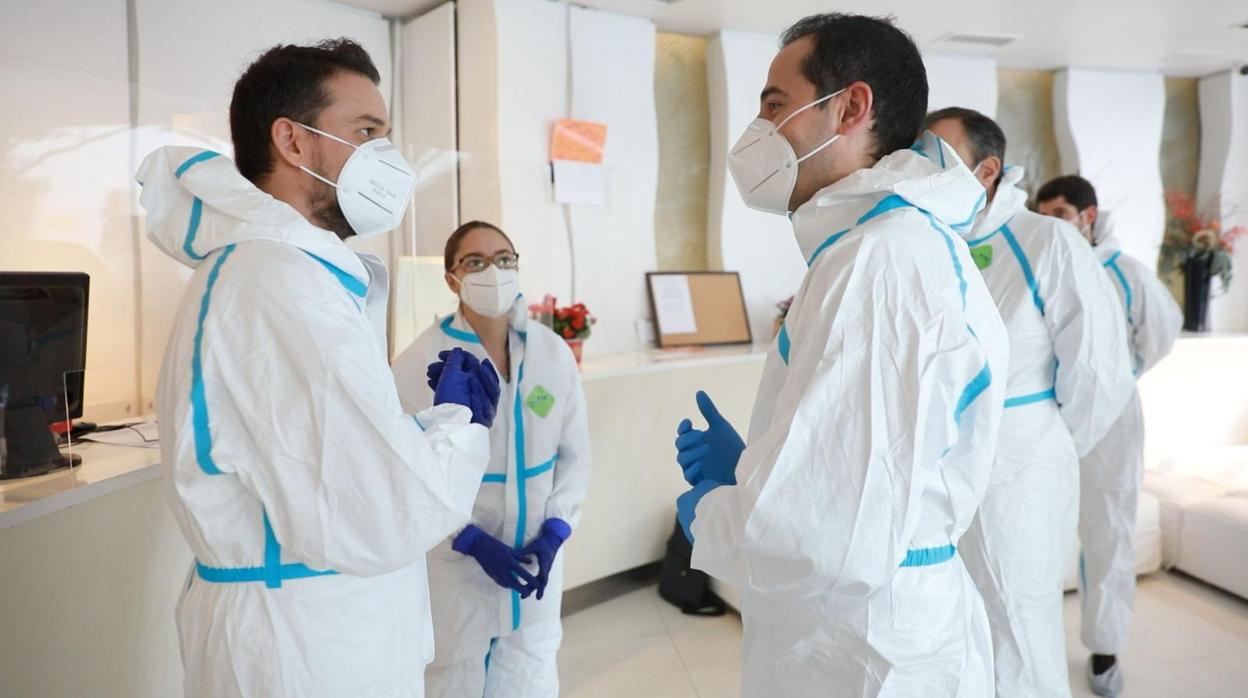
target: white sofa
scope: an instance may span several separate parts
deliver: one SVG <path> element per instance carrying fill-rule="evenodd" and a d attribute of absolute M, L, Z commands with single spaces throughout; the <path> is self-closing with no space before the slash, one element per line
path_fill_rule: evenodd
<path fill-rule="evenodd" d="M 1248 489 L 1230 489 L 1221 484 L 1188 475 L 1149 472 L 1144 486 L 1162 502 L 1164 563 L 1170 567 L 1248 599 Z"/>

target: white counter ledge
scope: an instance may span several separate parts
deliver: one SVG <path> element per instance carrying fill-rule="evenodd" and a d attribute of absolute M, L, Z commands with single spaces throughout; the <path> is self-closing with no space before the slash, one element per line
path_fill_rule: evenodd
<path fill-rule="evenodd" d="M 755 344 L 723 347 L 657 350 L 647 350 L 627 353 L 586 357 L 583 363 L 581 375 L 584 382 L 606 378 L 672 370 L 676 368 L 693 368 L 751 362 L 763 362 L 769 345 Z"/>
<path fill-rule="evenodd" d="M 83 441 L 74 446 L 73 453 L 82 457 L 82 465 L 35 477 L 0 481 L 0 529 L 8 528 L 159 477 L 160 450 L 154 449 L 123 447 Z"/>

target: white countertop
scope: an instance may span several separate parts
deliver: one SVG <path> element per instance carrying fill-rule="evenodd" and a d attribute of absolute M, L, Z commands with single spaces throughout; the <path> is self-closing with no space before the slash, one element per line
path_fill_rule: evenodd
<path fill-rule="evenodd" d="M 122 447 L 90 442 L 77 442 L 71 452 L 82 457 L 82 465 L 40 476 L 21 479 L 0 481 L 0 529 L 16 526 L 40 517 L 159 477 L 160 450 L 156 449 Z"/>
<path fill-rule="evenodd" d="M 686 368 L 709 366 L 764 360 L 770 345 L 754 344 L 722 347 L 670 349 L 651 349 L 635 352 L 597 356 L 587 356 L 583 362 L 581 372 L 582 380 L 586 382 L 601 379 Z"/>

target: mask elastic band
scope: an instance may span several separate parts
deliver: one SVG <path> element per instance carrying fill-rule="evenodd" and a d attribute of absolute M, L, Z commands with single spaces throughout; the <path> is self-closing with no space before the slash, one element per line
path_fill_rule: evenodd
<path fill-rule="evenodd" d="M 358 146 L 327 132 L 318 129 L 296 121 L 295 123 L 304 128 L 310 131 L 346 145 L 358 150 Z M 337 189 L 338 185 L 305 166 L 301 165 L 300 169 L 324 183 Z"/>
<path fill-rule="evenodd" d="M 293 122 L 308 130 L 331 139 L 355 149 L 359 150 L 359 146 L 354 145 L 348 141 L 330 133 L 318 129 L 299 122 Z"/>
<path fill-rule="evenodd" d="M 324 183 L 337 189 L 338 185 L 305 166 L 299 165 L 300 169 Z"/>
<path fill-rule="evenodd" d="M 799 114 L 833 98 L 846 91 L 847 87 L 818 99 L 796 110 L 784 119 L 775 127 L 777 130 L 781 128 L 790 120 Z"/>
<path fill-rule="evenodd" d="M 814 101 L 800 108 L 781 121 L 775 128 L 777 132 L 786 123 L 800 113 L 812 108 L 845 92 L 847 88 L 842 89 Z M 799 164 L 833 143 L 842 135 L 837 133 L 831 137 L 820 145 L 803 155 L 797 158 L 796 162 Z"/>

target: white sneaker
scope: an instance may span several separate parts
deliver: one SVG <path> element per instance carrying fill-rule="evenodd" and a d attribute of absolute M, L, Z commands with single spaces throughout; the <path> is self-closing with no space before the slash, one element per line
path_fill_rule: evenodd
<path fill-rule="evenodd" d="M 1116 661 L 1107 671 L 1101 674 L 1093 673 L 1091 660 L 1088 664 L 1088 679 L 1091 690 L 1099 696 L 1113 698 L 1119 695 L 1123 689 L 1124 679 L 1120 661 Z"/>

